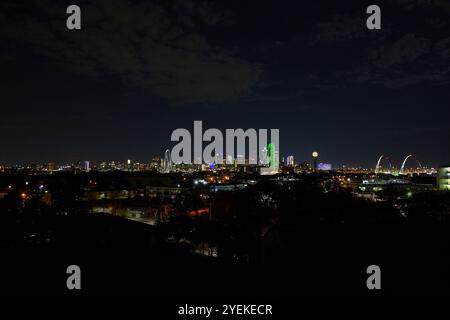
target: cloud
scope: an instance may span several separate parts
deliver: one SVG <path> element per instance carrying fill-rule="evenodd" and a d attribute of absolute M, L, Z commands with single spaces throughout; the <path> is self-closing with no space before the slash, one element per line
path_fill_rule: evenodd
<path fill-rule="evenodd" d="M 450 2 L 438 0 L 388 0 L 379 4 L 382 10 L 382 30 L 374 32 L 367 30 L 365 23 L 366 16 L 361 7 L 347 8 L 345 12 L 334 13 L 325 16 L 317 21 L 315 27 L 316 32 L 309 43 L 313 50 L 327 50 L 333 48 L 329 55 L 328 69 L 319 68 L 320 77 L 311 79 L 315 86 L 322 89 L 338 87 L 344 88 L 354 84 L 383 86 L 392 89 L 416 85 L 424 83 L 432 85 L 442 85 L 448 83 L 450 51 L 450 41 L 446 32 L 442 32 L 448 25 L 448 15 L 450 11 Z"/>
<path fill-rule="evenodd" d="M 25 5 L 19 5 L 11 1 L 1 2 L 0 9 L 4 14 L 0 16 L 0 25 L 6 38 L 12 43 L 22 43 L 31 46 L 36 53 L 50 59 L 69 71 L 89 76 L 110 76 L 121 80 L 125 85 L 137 88 L 146 94 L 164 99 L 175 104 L 185 104 L 209 102 L 221 102 L 240 98 L 250 93 L 260 74 L 259 67 L 241 59 L 223 47 L 213 44 L 208 33 L 198 31 L 213 28 L 225 28 L 235 23 L 232 14 L 224 10 L 216 9 L 207 1 L 180 0 L 168 3 L 137 2 L 124 0 L 116 0 L 80 1 L 82 12 L 82 31 L 68 31 L 65 27 L 65 4 L 44 0 Z"/>
<path fill-rule="evenodd" d="M 431 41 L 425 38 L 416 37 L 413 33 L 408 33 L 393 43 L 384 46 L 373 52 L 370 58 L 375 66 L 379 68 L 387 68 L 400 65 L 404 63 L 410 63 L 415 61 L 430 50 Z"/>
<path fill-rule="evenodd" d="M 450 37 L 442 39 L 435 44 L 434 48 L 438 53 L 440 58 L 444 60 L 449 61 L 450 59 Z"/>
<path fill-rule="evenodd" d="M 396 78 L 386 79 L 383 83 L 386 87 L 391 88 L 399 88 L 403 87 L 417 84 L 428 81 L 433 82 L 441 82 L 443 81 L 448 83 L 447 78 L 444 74 L 428 73 L 423 74 L 418 74 L 405 76 Z"/>
<path fill-rule="evenodd" d="M 312 42 L 312 44 L 321 43 L 334 43 L 340 41 L 348 41 L 363 38 L 367 36 L 366 28 L 365 23 L 365 17 L 361 15 L 356 17 L 345 14 L 336 14 L 327 20 L 321 21 L 317 23 L 317 28 L 316 36 Z"/>
<path fill-rule="evenodd" d="M 450 4 L 445 0 L 390 0 L 387 2 L 391 4 L 391 5 L 398 6 L 404 8 L 408 10 L 413 10 L 427 8 L 432 8 L 441 10 L 449 14 L 450 10 Z"/>
<path fill-rule="evenodd" d="M 449 69 L 448 64 L 450 56 L 450 42 L 449 38 L 433 41 L 430 39 L 422 37 L 416 37 L 414 34 L 408 33 L 397 40 L 374 51 L 370 54 L 366 66 L 354 70 L 355 82 L 364 83 L 374 83 L 383 85 L 389 88 L 399 88 L 423 83 L 427 83 L 437 85 L 448 84 L 448 77 Z"/>
<path fill-rule="evenodd" d="M 345 41 L 357 49 L 352 52 L 353 61 L 350 65 L 346 59 L 342 59 L 342 65 L 332 69 L 330 73 L 324 75 L 319 79 L 314 79 L 318 88 L 326 88 L 334 80 L 336 85 L 343 88 L 348 84 L 368 84 L 379 85 L 393 89 L 425 83 L 436 85 L 448 84 L 448 80 L 450 52 L 450 38 L 440 38 L 440 34 L 435 33 L 431 29 L 417 27 L 402 35 L 400 28 L 393 32 L 395 25 L 390 26 L 387 31 L 383 31 L 373 36 L 366 29 L 362 33 L 356 25 L 356 19 L 350 19 L 346 22 L 341 18 L 334 16 L 326 23 L 322 21 L 318 24 L 322 31 L 320 37 L 321 43 L 334 44 Z M 436 28 L 435 24 L 429 27 Z"/>

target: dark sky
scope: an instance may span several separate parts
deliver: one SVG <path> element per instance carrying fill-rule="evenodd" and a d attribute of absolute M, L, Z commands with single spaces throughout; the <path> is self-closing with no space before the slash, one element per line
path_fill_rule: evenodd
<path fill-rule="evenodd" d="M 371 31 L 366 28 L 366 9 L 373 1 L 202 1 L 198 0 L 158 1 L 107 0 L 85 1 L 2 1 L 0 5 L 0 164 L 118 160 L 132 159 L 145 161 L 171 147 L 170 133 L 178 127 L 192 129 L 194 120 L 202 120 L 205 128 L 280 128 L 281 156 L 294 155 L 297 161 L 309 159 L 312 150 L 318 150 L 322 161 L 339 165 L 346 164 L 374 166 L 379 154 L 389 155 L 395 165 L 399 166 L 402 158 L 412 152 L 424 165 L 435 166 L 450 162 L 450 2 L 443 0 L 402 0 L 376 1 L 382 11 L 382 30 Z M 77 3 L 82 9 L 82 31 L 66 30 L 66 6 Z"/>

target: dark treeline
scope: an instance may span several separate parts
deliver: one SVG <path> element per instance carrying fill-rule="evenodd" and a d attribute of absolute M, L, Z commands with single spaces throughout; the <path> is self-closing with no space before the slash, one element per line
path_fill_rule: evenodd
<path fill-rule="evenodd" d="M 83 212 L 83 206 L 78 199 L 80 182 L 69 179 L 51 187 L 53 200 L 50 206 L 37 196 L 23 202 L 21 190 L 11 190 L 0 201 L 0 245 L 9 264 L 5 265 L 10 274 L 28 274 L 24 267 L 42 260 L 38 256 L 47 257 L 49 265 L 57 265 L 77 259 L 90 267 L 97 278 L 90 291 L 104 293 L 110 285 L 102 267 L 109 268 L 108 275 L 119 274 L 123 282 L 116 289 L 144 290 L 149 281 L 141 278 L 151 277 L 161 292 L 170 295 L 175 293 L 168 289 L 166 280 L 173 286 L 192 285 L 200 296 L 207 290 L 226 292 L 248 280 L 252 285 L 243 285 L 241 294 L 285 296 L 290 294 L 281 288 L 288 283 L 300 289 L 300 293 L 321 295 L 325 287 L 330 294 L 336 294 L 345 287 L 345 293 L 364 292 L 365 283 L 354 281 L 355 274 L 364 279 L 366 266 L 375 263 L 390 269 L 387 277 L 395 283 L 385 290 L 394 294 L 422 294 L 425 289 L 439 294 L 444 292 L 449 278 L 444 271 L 449 265 L 446 253 L 450 246 L 450 193 L 430 192 L 419 193 L 409 199 L 397 200 L 393 195 L 389 201 L 369 201 L 357 198 L 345 189 L 336 188 L 326 192 L 315 176 L 308 176 L 301 180 L 284 182 L 266 180 L 242 190 L 211 193 L 208 202 L 211 211 L 206 215 L 193 216 L 187 213 L 200 205 L 198 200 L 199 190 L 185 189 L 178 211 L 166 221 L 150 226 L 107 214 Z M 203 243 L 207 251 L 215 249 L 213 257 L 198 254 L 197 250 Z M 64 290 L 58 283 L 46 289 Z M 415 273 L 427 273 L 427 282 Z M 50 268 L 41 272 L 51 278 Z M 218 287 L 211 287 L 210 278 Z M 408 282 L 411 277 L 416 278 L 415 282 Z M 16 263 L 22 263 L 18 270 Z"/>

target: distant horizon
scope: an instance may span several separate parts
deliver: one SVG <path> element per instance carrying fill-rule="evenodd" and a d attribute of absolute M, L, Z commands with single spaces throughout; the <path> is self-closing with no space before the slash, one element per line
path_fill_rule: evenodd
<path fill-rule="evenodd" d="M 51 160 L 38 162 L 22 162 L 10 163 L 0 162 L 0 167 L 32 166 L 44 166 L 50 164 L 54 164 L 58 166 L 73 165 L 83 165 L 85 161 L 89 161 L 91 166 L 97 166 L 103 163 L 109 164 L 113 162 L 117 164 L 127 164 L 128 159 L 129 160 L 136 164 L 149 164 L 155 158 L 164 159 L 164 154 L 161 156 L 156 156 L 146 159 L 137 159 L 132 157 L 128 158 L 95 160 L 89 159 L 66 161 L 55 161 Z M 331 164 L 333 169 L 346 167 L 351 168 L 375 169 L 377 161 L 375 160 L 373 164 L 369 165 L 361 164 L 355 164 L 341 163 L 335 164 L 319 158 L 318 163 Z M 427 168 L 432 168 L 436 169 L 443 166 L 450 166 L 446 163 L 435 165 L 430 165 L 421 161 L 422 167 Z M 294 156 L 294 160 L 295 166 L 305 162 L 312 163 L 312 157 L 308 159 L 304 158 L 299 160 Z M 397 165 L 394 163 L 391 168 L 399 169 L 401 166 L 401 162 Z M 407 164 L 405 168 L 419 167 Z M 282 156 L 280 159 L 280 166 L 282 162 L 281 159 L 284 157 L 286 163 L 287 156 Z M 202 165 L 208 165 L 205 161 Z M 194 165 L 201 165 L 199 164 L 191 164 Z M 386 167 L 383 164 L 382 167 Z"/>

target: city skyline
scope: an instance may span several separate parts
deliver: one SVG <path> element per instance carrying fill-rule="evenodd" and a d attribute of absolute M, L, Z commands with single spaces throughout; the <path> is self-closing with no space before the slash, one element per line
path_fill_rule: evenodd
<path fill-rule="evenodd" d="M 319 161 L 323 164 L 329 164 L 333 166 L 333 168 L 343 168 L 348 167 L 370 169 L 376 170 L 378 166 L 385 167 L 395 168 L 399 169 L 404 166 L 407 167 L 413 167 L 415 166 L 427 168 L 436 168 L 447 165 L 448 163 L 431 164 L 425 159 L 420 159 L 414 154 L 407 154 L 402 157 L 393 157 L 383 154 L 381 154 L 374 158 L 372 162 L 365 165 L 357 162 L 347 163 L 342 162 L 332 163 L 326 157 L 325 159 L 321 156 Z M 130 161 L 133 163 L 138 163 L 143 164 L 150 163 L 156 159 L 162 160 L 167 156 L 164 154 L 171 150 L 167 149 L 160 154 L 156 154 L 146 159 L 141 159 L 134 157 L 127 156 L 113 159 L 96 159 L 91 157 L 87 158 L 72 159 L 59 161 L 55 161 L 54 159 L 45 159 L 40 162 L 28 162 L 20 161 L 12 163 L 0 163 L 0 166 L 12 167 L 19 166 L 44 165 L 51 163 L 64 166 L 65 165 L 78 165 L 81 167 L 85 166 L 87 161 L 90 165 L 97 166 L 103 163 L 121 163 L 125 164 Z M 294 165 L 298 165 L 304 162 L 313 162 L 313 158 L 310 154 L 303 157 L 298 157 L 288 152 L 286 153 L 281 153 L 279 157 L 281 160 L 280 164 L 283 164 L 287 166 Z M 229 161 L 229 156 L 223 157 L 222 161 Z M 203 164 L 210 164 L 207 162 L 203 161 Z M 248 160 L 248 156 L 243 159 Z M 234 156 L 234 160 L 238 159 Z M 412 159 L 407 162 L 410 157 Z"/>

